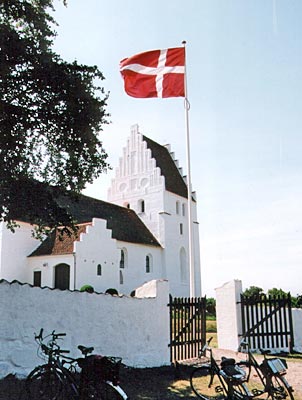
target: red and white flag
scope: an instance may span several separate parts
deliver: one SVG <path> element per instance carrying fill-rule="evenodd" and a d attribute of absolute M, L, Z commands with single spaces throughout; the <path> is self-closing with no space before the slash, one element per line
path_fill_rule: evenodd
<path fill-rule="evenodd" d="M 120 62 L 120 70 L 123 77 L 125 90 L 128 95 L 138 98 L 147 98 L 158 97 L 162 98 L 173 97 L 185 97 L 184 85 L 185 65 L 185 47 L 179 48 L 173 48 L 162 50 L 155 50 L 141 53 L 125 59 Z"/>

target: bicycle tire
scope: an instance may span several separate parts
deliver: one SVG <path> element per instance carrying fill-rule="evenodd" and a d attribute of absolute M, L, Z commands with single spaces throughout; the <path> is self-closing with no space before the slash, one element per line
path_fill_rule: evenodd
<path fill-rule="evenodd" d="M 78 393 L 76 385 L 69 373 L 65 368 L 60 368 L 46 364 L 34 369 L 28 376 L 25 383 L 25 391 L 28 400 L 73 400 L 78 399 Z"/>
<path fill-rule="evenodd" d="M 226 389 L 223 383 L 221 378 L 209 367 L 205 366 L 200 366 L 202 367 L 194 368 L 190 376 L 190 384 L 192 389 L 196 396 L 204 400 L 221 400 L 226 399 Z"/>
<path fill-rule="evenodd" d="M 81 394 L 80 396 L 80 400 L 124 400 L 128 399 L 126 394 L 120 386 L 115 386 L 112 382 L 108 381 L 103 381 L 96 384 L 92 383 L 88 383 L 86 387 L 82 388 Z"/>
<path fill-rule="evenodd" d="M 291 386 L 288 383 L 286 379 L 282 376 L 272 376 L 271 379 L 271 386 L 272 384 L 271 392 L 269 396 L 271 399 L 278 400 L 289 399 L 294 400 L 293 390 Z"/>

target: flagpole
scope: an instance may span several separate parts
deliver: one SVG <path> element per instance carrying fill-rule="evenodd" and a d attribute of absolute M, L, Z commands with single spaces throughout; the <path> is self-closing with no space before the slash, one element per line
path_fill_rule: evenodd
<path fill-rule="evenodd" d="M 190 282 L 190 297 L 195 297 L 195 279 L 194 256 L 193 233 L 192 208 L 192 187 L 191 183 L 190 148 L 189 125 L 189 114 L 190 104 L 188 100 L 187 78 L 186 67 L 186 54 L 185 59 L 184 67 L 185 71 L 184 76 L 185 101 L 184 99 L 185 116 L 186 138 L 186 145 L 187 167 L 187 179 L 188 201 L 188 221 L 189 243 L 189 260 Z M 182 42 L 185 50 L 186 46 L 186 41 Z"/>

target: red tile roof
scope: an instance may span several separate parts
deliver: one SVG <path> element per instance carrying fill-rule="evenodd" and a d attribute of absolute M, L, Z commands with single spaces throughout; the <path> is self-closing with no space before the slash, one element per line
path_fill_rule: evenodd
<path fill-rule="evenodd" d="M 74 248 L 74 242 L 80 240 L 81 233 L 86 233 L 87 226 L 91 226 L 91 223 L 87 223 L 85 224 L 77 225 L 78 229 L 76 233 L 71 230 L 70 234 L 64 233 L 65 234 L 60 233 L 60 228 L 50 234 L 33 253 L 30 254 L 30 256 L 55 255 L 73 254 Z"/>

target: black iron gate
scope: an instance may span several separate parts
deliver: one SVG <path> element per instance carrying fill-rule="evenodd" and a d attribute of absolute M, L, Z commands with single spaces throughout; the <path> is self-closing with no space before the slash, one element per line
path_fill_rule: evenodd
<path fill-rule="evenodd" d="M 206 298 L 174 298 L 170 295 L 169 307 L 170 311 L 170 358 L 171 362 L 179 361 L 194 358 L 198 356 L 199 349 L 204 345 L 206 338 Z"/>
<path fill-rule="evenodd" d="M 241 308 L 243 337 L 247 339 L 252 350 L 266 349 L 283 350 L 292 351 L 294 344 L 293 325 L 291 303 L 291 297 L 289 293 L 283 296 L 267 296 L 262 294 L 255 296 L 247 296 L 241 295 Z"/>

